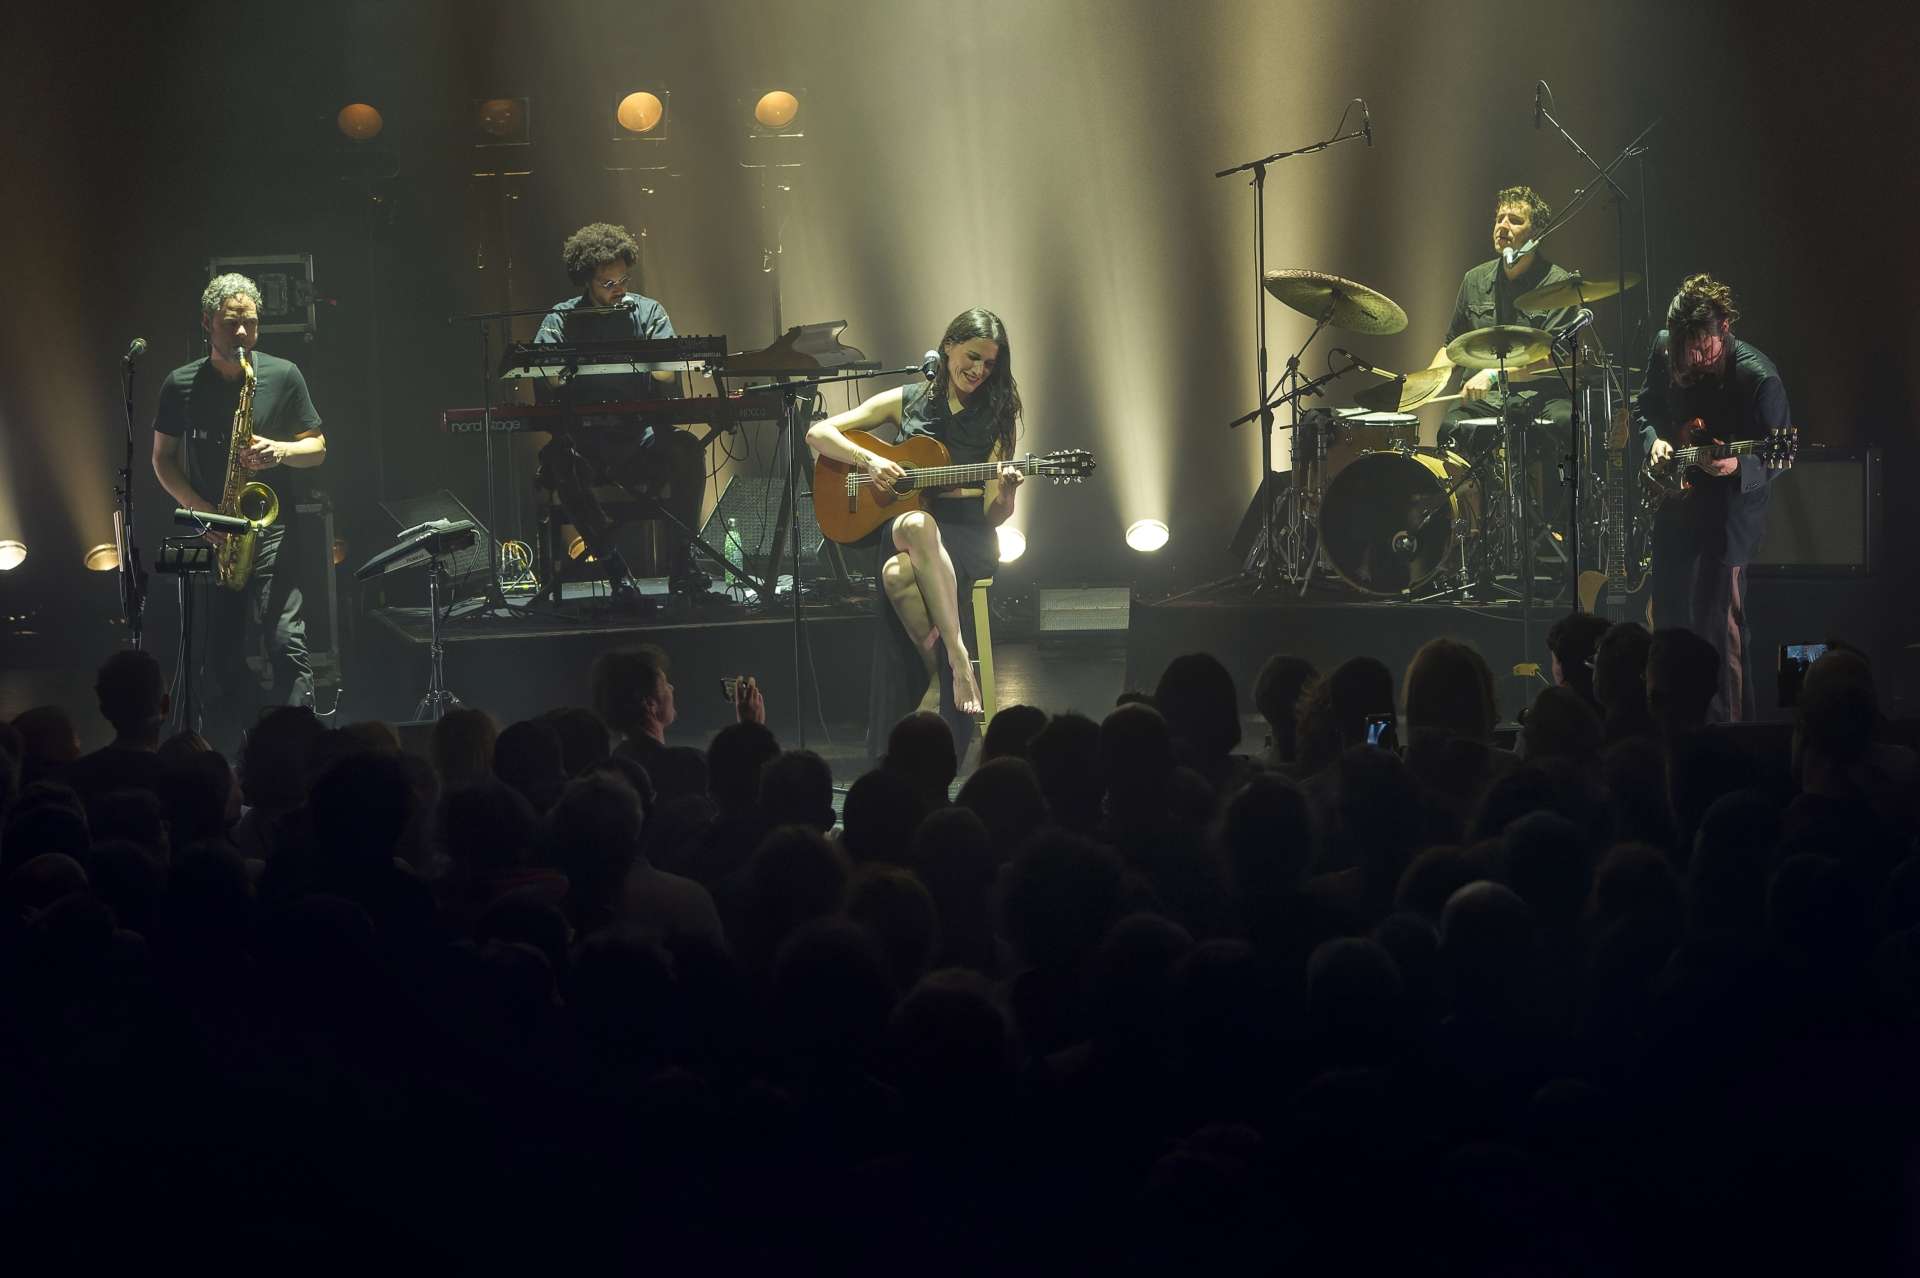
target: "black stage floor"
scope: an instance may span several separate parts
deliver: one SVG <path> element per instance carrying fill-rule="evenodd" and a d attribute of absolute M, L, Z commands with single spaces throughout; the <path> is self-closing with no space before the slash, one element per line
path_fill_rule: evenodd
<path fill-rule="evenodd" d="M 804 744 L 826 756 L 843 785 L 865 768 L 864 721 L 874 619 L 871 602 L 807 606 L 798 675 L 791 613 L 768 615 L 720 606 L 697 617 L 682 617 L 557 619 L 519 608 L 511 617 L 456 619 L 444 629 L 448 687 L 508 723 L 558 705 L 589 704 L 591 661 L 604 650 L 641 642 L 658 642 L 672 655 L 680 720 L 670 736 L 700 743 L 732 718 L 718 683 L 724 674 L 753 673 L 766 688 L 771 724 L 785 744 Z M 1123 630 L 1052 634 L 1037 631 L 1032 617 L 995 620 L 999 704 L 1028 703 L 1054 713 L 1072 708 L 1099 719 L 1125 688 L 1151 689 L 1168 660 L 1184 652 L 1209 651 L 1226 663 L 1240 689 L 1248 748 L 1258 748 L 1264 729 L 1252 715 L 1252 687 L 1261 664 L 1276 651 L 1300 655 L 1325 670 L 1358 653 L 1379 657 L 1400 677 L 1418 645 L 1441 634 L 1474 643 L 1494 669 L 1502 717 L 1511 718 L 1542 686 L 1537 676 L 1514 675 L 1518 662 L 1547 663 L 1546 634 L 1559 609 L 1538 608 L 1529 632 L 1514 605 L 1417 604 L 1318 594 L 1305 600 L 1285 594 L 1270 599 L 1134 599 Z M 1913 716 L 1920 704 L 1915 655 L 1889 640 L 1887 604 L 1876 581 L 1755 579 L 1748 611 L 1762 720 L 1791 717 L 1774 704 L 1771 655 L 1781 642 L 1842 636 L 1868 648 L 1879 671 L 1883 706 L 1890 717 Z M 90 621 L 8 625 L 0 636 L 0 719 L 46 702 L 67 706 L 88 749 L 110 736 L 93 706 L 93 667 L 125 638 L 119 628 L 97 617 Z M 408 720 L 427 682 L 428 630 L 424 608 L 377 609 L 357 627 L 334 724 L 368 718 Z M 157 654 L 172 669 L 172 644 L 160 633 Z"/>

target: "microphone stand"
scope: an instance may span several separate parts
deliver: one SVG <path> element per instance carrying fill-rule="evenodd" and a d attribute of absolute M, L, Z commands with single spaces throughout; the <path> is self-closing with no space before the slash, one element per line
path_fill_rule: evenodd
<path fill-rule="evenodd" d="M 121 603 L 132 647 L 137 650 L 143 647 L 143 624 L 147 579 L 134 538 L 134 501 L 132 475 L 135 433 L 134 418 L 134 385 L 136 358 L 130 355 L 123 358 L 123 379 L 126 437 L 125 460 L 117 472 L 116 501 L 116 548 L 119 554 Z"/>
<path fill-rule="evenodd" d="M 1606 165 L 1602 167 L 1559 121 L 1548 105 L 1539 106 L 1540 115 L 1597 174 L 1598 179 L 1615 193 L 1616 221 L 1616 269 L 1619 280 L 1625 284 L 1625 220 L 1628 195 L 1612 175 L 1626 159 L 1645 154 L 1640 145 L 1661 122 L 1658 118 L 1647 126 Z M 1580 610 L 1579 584 L 1581 529 L 1579 521 L 1579 490 L 1582 477 L 1582 433 L 1585 428 L 1581 408 L 1582 394 L 1577 379 L 1577 352 L 1573 359 L 1574 381 L 1570 387 L 1572 408 L 1570 427 L 1570 472 L 1565 481 L 1569 486 L 1569 567 L 1573 610 Z M 1576 192 L 1567 212 L 1530 241 L 1534 245 L 1565 225 L 1585 207 L 1600 184 L 1591 182 Z M 1627 359 L 1630 346 L 1627 308 L 1623 300 L 1620 306 L 1620 359 Z M 1552 89 L 1541 80 L 1549 104 L 1552 100 Z M 1643 286 L 1652 287 L 1643 261 Z"/>
<path fill-rule="evenodd" d="M 800 468 L 798 445 L 802 427 L 803 402 L 811 401 L 821 386 L 922 372 L 919 365 L 887 370 L 863 370 L 850 373 L 806 376 L 745 386 L 742 394 L 777 393 L 784 398 L 788 447 L 786 462 L 788 487 L 799 482 Z M 787 503 L 786 541 L 790 552 L 796 733 L 796 748 L 806 748 L 802 666 L 802 653 L 805 631 L 802 604 L 797 499 Z M 770 595 L 777 591 L 778 564 L 769 565 L 767 586 Z M 815 688 L 816 707 L 820 698 Z"/>
<path fill-rule="evenodd" d="M 1266 379 L 1268 366 L 1265 278 L 1264 188 L 1268 166 L 1285 158 L 1318 152 L 1345 141 L 1363 137 L 1372 145 L 1369 127 L 1341 134 L 1337 123 L 1334 137 L 1298 148 L 1280 151 L 1217 171 L 1213 176 L 1219 179 L 1250 170 L 1254 199 L 1254 214 L 1258 409 L 1236 420 L 1229 428 L 1258 416 L 1261 422 L 1261 477 L 1255 498 L 1260 502 L 1266 553 L 1262 556 L 1255 585 L 1256 594 L 1280 588 L 1271 497 L 1273 409 Z M 1298 486 L 1300 476 L 1298 438 L 1299 412 L 1297 396 L 1294 401 L 1294 435 L 1290 440 L 1290 481 L 1296 486 L 1290 521 L 1295 525 L 1295 554 L 1300 552 L 1302 501 Z M 1297 354 L 1290 366 L 1290 376 L 1297 382 Z M 1325 322 L 1324 318 L 1314 331 L 1316 335 Z"/>

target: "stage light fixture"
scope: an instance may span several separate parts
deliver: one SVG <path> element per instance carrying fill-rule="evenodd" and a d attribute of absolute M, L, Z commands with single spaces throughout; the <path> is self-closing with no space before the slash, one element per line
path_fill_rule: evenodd
<path fill-rule="evenodd" d="M 473 120 L 476 131 L 475 145 L 482 147 L 525 146 L 530 144 L 530 99 L 523 97 L 499 97 L 476 101 L 473 107 Z"/>
<path fill-rule="evenodd" d="M 663 126 L 666 114 L 666 103 L 662 96 L 649 91 L 641 90 L 628 93 L 616 104 L 616 118 L 621 128 L 631 135 L 638 136 L 659 137 L 664 131 Z"/>
<path fill-rule="evenodd" d="M 120 566 L 119 554 L 116 546 L 102 543 L 94 546 L 87 551 L 82 559 L 85 570 L 97 572 L 117 571 Z"/>
<path fill-rule="evenodd" d="M 797 94 L 781 89 L 776 89 L 767 92 L 760 97 L 754 106 L 754 119 L 761 128 L 773 132 L 782 132 L 790 129 L 796 121 L 800 108 L 800 102 Z"/>
<path fill-rule="evenodd" d="M 1142 519 L 1136 521 L 1127 528 L 1125 535 L 1126 544 L 1135 551 L 1145 553 L 1157 552 L 1169 542 L 1170 534 L 1168 526 L 1158 519 Z"/>
<path fill-rule="evenodd" d="M 364 103 L 351 103 L 341 108 L 336 117 L 336 124 L 342 134 L 355 141 L 366 141 L 375 137 L 383 130 L 384 122 L 381 113 L 372 105 Z"/>
<path fill-rule="evenodd" d="M 1003 564 L 1009 564 L 1017 560 L 1023 555 L 1027 545 L 1026 537 L 1019 529 L 1003 524 L 996 528 L 998 547 L 998 561 Z"/>
<path fill-rule="evenodd" d="M 10 571 L 20 566 L 27 556 L 27 546 L 19 540 L 0 540 L 0 571 Z"/>

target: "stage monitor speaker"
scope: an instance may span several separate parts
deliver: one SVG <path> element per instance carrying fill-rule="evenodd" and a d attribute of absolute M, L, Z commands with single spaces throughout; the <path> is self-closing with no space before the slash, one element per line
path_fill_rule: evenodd
<path fill-rule="evenodd" d="M 471 521 L 478 532 L 474 545 L 449 556 L 443 606 L 470 598 L 485 597 L 490 593 L 492 536 L 482 521 L 446 488 L 432 493 L 381 503 L 382 507 L 396 523 L 399 531 L 438 519 Z"/>
<path fill-rule="evenodd" d="M 747 569 L 754 572 L 772 549 L 782 493 L 782 480 L 777 476 L 735 476 L 731 478 L 701 530 L 701 538 L 713 547 L 724 547 L 728 517 L 735 520 Z M 820 548 L 823 540 L 809 496 L 797 493 L 800 558 L 802 577 L 821 573 Z M 718 577 L 722 567 L 696 548 L 704 570 Z M 791 571 L 791 547 L 782 553 L 781 573 Z"/>
<path fill-rule="evenodd" d="M 1872 573 L 1881 497 L 1881 456 L 1878 448 L 1815 448 L 1802 448 L 1792 467 L 1772 480 L 1767 512 L 1767 530 L 1750 563 L 1750 573 L 1766 576 L 1788 575 L 1862 577 Z"/>

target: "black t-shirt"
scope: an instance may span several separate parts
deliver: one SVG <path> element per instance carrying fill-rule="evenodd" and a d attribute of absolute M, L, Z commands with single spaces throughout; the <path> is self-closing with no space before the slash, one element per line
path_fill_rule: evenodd
<path fill-rule="evenodd" d="M 533 341 L 537 344 L 574 342 L 666 339 L 677 336 L 664 306 L 655 299 L 629 292 L 622 299 L 633 307 L 626 313 L 575 314 L 575 309 L 590 304 L 586 297 L 578 296 L 556 303 L 542 321 Z M 676 394 L 675 384 L 654 379 L 649 373 L 576 375 L 565 392 L 549 386 L 542 380 L 535 389 L 540 402 L 560 402 L 569 392 L 574 403 L 603 403 L 671 397 Z"/>
<path fill-rule="evenodd" d="M 957 413 L 951 412 L 945 397 L 932 396 L 930 383 L 908 387 L 903 396 L 900 438 L 921 434 L 936 439 L 946 447 L 954 464 L 979 464 L 990 460 L 995 440 L 985 410 L 985 396 L 978 396 Z M 941 522 L 988 522 L 983 503 L 976 500 L 944 500 L 933 508 Z"/>
<path fill-rule="evenodd" d="M 157 434 L 184 437 L 183 466 L 192 485 L 210 504 L 218 504 L 224 487 L 234 415 L 243 381 L 223 379 L 207 357 L 172 370 L 162 384 L 153 427 Z M 322 423 L 299 368 L 291 361 L 257 350 L 251 354 L 257 377 L 253 408 L 253 433 L 279 441 L 290 441 L 302 433 L 320 430 Z M 252 474 L 277 492 L 284 514 L 290 515 L 291 504 L 310 495 L 310 485 L 303 470 L 283 465 Z"/>

